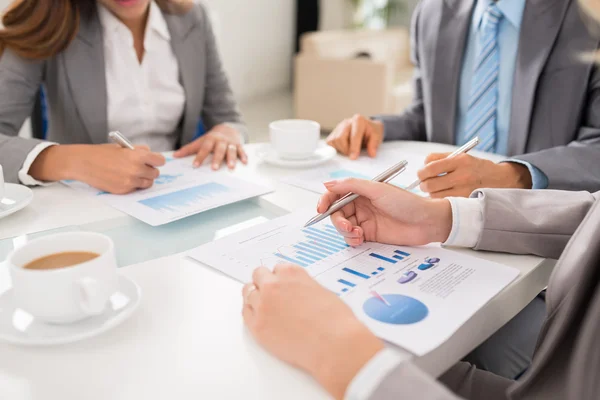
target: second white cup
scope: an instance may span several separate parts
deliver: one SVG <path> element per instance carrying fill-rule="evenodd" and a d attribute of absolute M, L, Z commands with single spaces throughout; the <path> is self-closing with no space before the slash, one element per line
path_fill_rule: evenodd
<path fill-rule="evenodd" d="M 271 144 L 280 158 L 294 160 L 300 160 L 309 158 L 314 155 L 317 149 L 320 137 L 320 124 L 314 121 L 306 120 L 282 120 L 273 122 L 269 125 Z"/>
<path fill-rule="evenodd" d="M 65 324 L 76 322 L 91 316 L 98 315 L 104 312 L 112 295 L 117 291 L 118 280 L 116 256 L 113 241 L 105 235 L 87 232 L 77 232 L 53 235 L 34 240 L 15 250 L 8 257 L 8 265 L 12 280 L 15 305 L 40 320 L 48 323 Z M 91 252 L 99 255 L 95 258 L 79 264 L 62 268 L 38 270 L 23 268 L 33 261 L 47 256 L 65 252 Z"/>

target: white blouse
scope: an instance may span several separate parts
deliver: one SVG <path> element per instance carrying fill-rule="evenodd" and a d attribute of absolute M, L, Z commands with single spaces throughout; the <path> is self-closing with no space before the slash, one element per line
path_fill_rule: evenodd
<path fill-rule="evenodd" d="M 185 91 L 179 80 L 179 65 L 171 46 L 171 37 L 165 20 L 159 7 L 152 1 L 150 6 L 144 41 L 144 56 L 140 64 L 133 43 L 133 36 L 130 30 L 106 8 L 98 4 L 99 17 L 103 29 L 104 51 L 107 92 L 107 119 L 109 132 L 115 130 L 120 131 L 135 144 L 149 145 L 152 151 L 159 152 L 174 150 L 178 138 L 174 133 L 181 119 L 185 105 Z M 44 142 L 35 147 L 28 155 L 19 173 L 19 180 L 26 185 L 39 185 L 43 183 L 36 180 L 27 173 L 39 154 L 45 149 L 56 143 Z"/>

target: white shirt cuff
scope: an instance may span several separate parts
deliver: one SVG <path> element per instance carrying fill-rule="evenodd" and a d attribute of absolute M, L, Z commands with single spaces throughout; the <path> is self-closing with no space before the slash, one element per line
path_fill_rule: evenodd
<path fill-rule="evenodd" d="M 358 373 L 351 382 L 347 389 L 345 396 L 345 400 L 366 400 L 370 398 L 382 381 L 388 374 L 402 363 L 409 360 L 413 357 L 410 353 L 397 349 L 385 348 L 376 354 Z"/>
<path fill-rule="evenodd" d="M 483 201 L 477 198 L 448 198 L 451 204 L 453 221 L 452 224 L 452 229 L 447 241 L 442 245 L 447 246 L 463 247 L 472 248 L 476 246 L 483 228 Z"/>
<path fill-rule="evenodd" d="M 18 177 L 20 181 L 23 185 L 31 186 L 42 185 L 48 185 L 52 182 L 45 182 L 39 181 L 35 179 L 29 174 L 29 170 L 32 164 L 42 151 L 51 146 L 57 145 L 56 143 L 50 142 L 43 142 L 34 147 L 32 151 L 28 154 L 24 162 L 22 167 L 18 173 Z"/>

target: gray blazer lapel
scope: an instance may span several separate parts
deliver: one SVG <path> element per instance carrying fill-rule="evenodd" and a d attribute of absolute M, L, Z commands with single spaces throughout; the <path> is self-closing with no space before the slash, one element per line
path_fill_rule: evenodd
<path fill-rule="evenodd" d="M 473 0 L 445 0 L 442 6 L 442 13 L 434 58 L 434 68 L 432 82 L 431 112 L 433 117 L 432 131 L 430 140 L 443 143 L 454 143 L 456 124 L 457 103 L 460 75 L 467 36 L 469 30 L 474 2 Z"/>
<path fill-rule="evenodd" d="M 107 96 L 102 29 L 96 12 L 90 18 L 82 21 L 77 37 L 63 54 L 64 65 L 70 92 L 76 105 L 78 113 L 86 129 L 92 144 L 106 143 L 108 135 L 107 128 Z"/>
<path fill-rule="evenodd" d="M 205 86 L 203 81 L 205 65 L 202 61 L 201 53 L 204 51 L 201 45 L 203 40 L 196 35 L 198 18 L 195 14 L 195 9 L 193 9 L 185 15 L 164 15 L 171 35 L 171 44 L 176 58 L 179 64 L 181 82 L 184 88 L 186 97 L 186 102 L 182 125 L 182 134 L 179 141 L 183 144 L 189 143 L 194 137 L 201 113 L 202 105 L 202 88 Z"/>
<path fill-rule="evenodd" d="M 519 48 L 513 86 L 510 130 L 508 145 L 508 154 L 522 155 L 526 150 L 528 134 L 536 89 L 540 75 L 552 49 L 570 1 L 560 0 L 527 0 L 521 25 Z"/>

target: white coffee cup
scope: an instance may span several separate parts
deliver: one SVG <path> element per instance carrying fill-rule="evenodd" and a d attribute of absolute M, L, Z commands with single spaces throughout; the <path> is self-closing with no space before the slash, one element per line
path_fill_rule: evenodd
<path fill-rule="evenodd" d="M 305 159 L 313 156 L 317 149 L 320 137 L 320 124 L 314 121 L 306 120 L 291 120 L 283 120 L 272 122 L 269 127 L 270 133 L 271 145 L 280 157 L 284 159 L 295 160 Z"/>
<path fill-rule="evenodd" d="M 0 200 L 4 199 L 5 191 L 4 178 L 2 165 L 0 165 Z"/>
<path fill-rule="evenodd" d="M 34 240 L 15 250 L 8 257 L 8 264 L 12 281 L 15 305 L 43 322 L 58 324 L 66 324 L 76 322 L 92 316 L 102 314 L 106 308 L 110 298 L 117 290 L 117 265 L 113 241 L 107 236 L 89 232 L 75 232 L 58 234 Z M 33 261 L 46 256 L 65 252 L 92 252 L 100 255 L 89 261 L 69 267 L 54 269 L 24 269 L 26 265 Z"/>

